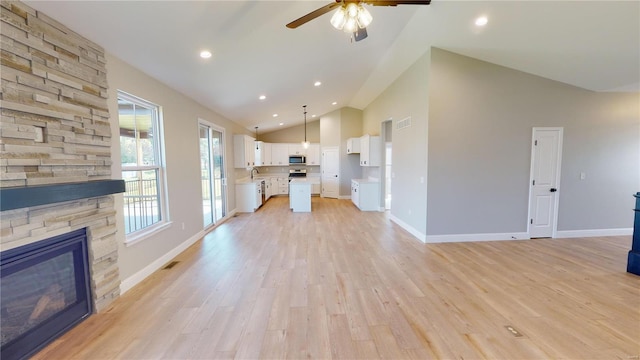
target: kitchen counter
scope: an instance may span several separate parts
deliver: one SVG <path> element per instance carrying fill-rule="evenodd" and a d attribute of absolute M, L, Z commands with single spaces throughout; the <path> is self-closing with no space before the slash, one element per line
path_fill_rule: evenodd
<path fill-rule="evenodd" d="M 239 185 L 241 184 L 245 184 L 258 183 L 265 179 L 260 178 L 256 178 L 252 179 L 247 177 L 247 178 L 238 179 L 235 183 Z"/>
<path fill-rule="evenodd" d="M 370 179 L 353 179 L 351 180 L 361 184 L 369 184 L 374 183 L 376 184 L 381 182 L 377 179 L 373 179 L 369 178 Z"/>

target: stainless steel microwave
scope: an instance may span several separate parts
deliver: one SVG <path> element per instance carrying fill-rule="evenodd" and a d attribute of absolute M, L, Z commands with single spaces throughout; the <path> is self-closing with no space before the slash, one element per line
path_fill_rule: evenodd
<path fill-rule="evenodd" d="M 306 165 L 306 156 L 302 155 L 290 155 L 289 158 L 289 165 Z"/>

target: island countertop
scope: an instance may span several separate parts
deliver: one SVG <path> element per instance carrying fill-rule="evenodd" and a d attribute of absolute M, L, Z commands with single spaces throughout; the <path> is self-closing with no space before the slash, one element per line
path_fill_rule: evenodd
<path fill-rule="evenodd" d="M 293 185 L 304 185 L 306 184 L 310 185 L 318 180 L 306 178 L 299 177 L 301 178 L 293 178 L 290 180 L 290 184 Z"/>

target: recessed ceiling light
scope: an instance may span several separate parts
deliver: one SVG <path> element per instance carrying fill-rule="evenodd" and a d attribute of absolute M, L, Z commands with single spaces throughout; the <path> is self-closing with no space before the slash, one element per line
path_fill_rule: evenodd
<path fill-rule="evenodd" d="M 485 26 L 488 22 L 488 21 L 487 17 L 483 16 L 479 17 L 475 20 L 475 25 L 478 26 Z"/>
<path fill-rule="evenodd" d="M 278 115 L 277 113 L 276 113 L 275 113 L 272 115 L 274 118 L 279 116 Z"/>
<path fill-rule="evenodd" d="M 207 50 L 204 50 L 200 52 L 200 57 L 204 59 L 207 59 L 212 57 L 212 53 L 211 52 Z"/>
<path fill-rule="evenodd" d="M 264 95 L 260 95 L 259 98 L 261 100 L 265 100 L 266 98 L 266 96 Z"/>
<path fill-rule="evenodd" d="M 279 122 L 279 126 L 283 126 L 285 124 L 281 122 L 280 124 Z"/>
<path fill-rule="evenodd" d="M 316 81 L 314 84 L 314 86 L 318 87 L 319 86 L 322 84 L 320 81 Z"/>
<path fill-rule="evenodd" d="M 334 101 L 332 104 L 333 105 L 337 105 L 337 102 Z"/>
<path fill-rule="evenodd" d="M 315 118 L 317 116 L 314 114 L 313 113 L 312 118 Z"/>

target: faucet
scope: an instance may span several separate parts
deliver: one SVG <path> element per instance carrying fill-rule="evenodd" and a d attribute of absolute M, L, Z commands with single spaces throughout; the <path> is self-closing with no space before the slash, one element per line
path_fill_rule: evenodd
<path fill-rule="evenodd" d="M 257 173 L 259 173 L 259 170 L 258 169 L 254 167 L 254 168 L 251 169 L 251 171 L 250 176 L 253 181 L 254 178 L 254 170 Z"/>

